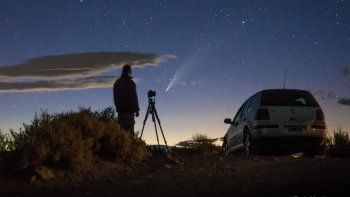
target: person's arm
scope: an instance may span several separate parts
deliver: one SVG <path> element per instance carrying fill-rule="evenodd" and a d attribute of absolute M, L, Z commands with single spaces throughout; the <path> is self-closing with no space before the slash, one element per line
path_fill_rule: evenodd
<path fill-rule="evenodd" d="M 140 116 L 139 115 L 140 108 L 139 107 L 138 98 L 136 90 L 135 89 L 136 103 L 136 109 L 137 109 L 136 113 L 136 117 Z"/>
<path fill-rule="evenodd" d="M 118 113 L 118 109 L 117 100 L 118 94 L 116 84 L 116 83 L 115 81 L 113 88 L 113 97 L 116 110 Z"/>
<path fill-rule="evenodd" d="M 134 106 L 135 113 L 139 114 L 138 113 L 140 109 L 139 106 L 137 93 L 136 90 L 136 85 L 133 81 L 133 88 L 132 95 Z"/>

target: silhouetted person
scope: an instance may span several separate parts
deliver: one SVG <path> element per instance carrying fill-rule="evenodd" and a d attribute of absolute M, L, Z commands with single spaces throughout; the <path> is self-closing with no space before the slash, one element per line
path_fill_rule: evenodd
<path fill-rule="evenodd" d="M 132 78 L 131 73 L 132 75 L 131 66 L 129 65 L 124 65 L 121 76 L 114 84 L 113 90 L 114 96 L 114 101 L 117 113 L 118 113 L 118 123 L 120 124 L 121 128 L 125 130 L 134 134 L 135 115 L 137 118 L 139 114 L 139 107 L 137 94 L 136 89 L 136 85 Z"/>

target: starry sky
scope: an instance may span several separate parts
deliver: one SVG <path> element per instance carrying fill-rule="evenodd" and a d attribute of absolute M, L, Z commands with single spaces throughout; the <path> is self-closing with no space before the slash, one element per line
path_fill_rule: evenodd
<path fill-rule="evenodd" d="M 188 139 L 195 133 L 202 133 L 212 137 L 223 137 L 228 127 L 223 122 L 223 118 L 232 118 L 242 103 L 249 97 L 262 89 L 281 88 L 283 84 L 284 71 L 287 70 L 286 88 L 306 89 L 313 93 L 324 110 L 330 132 L 339 126 L 350 131 L 350 56 L 350 2 L 345 0 L 331 1 L 308 0 L 282 1 L 184 1 L 157 1 L 75 0 L 50 1 L 46 0 L 0 0 L 0 68 L 19 65 L 33 58 L 95 52 L 126 52 L 142 54 L 155 54 L 159 57 L 169 57 L 152 63 L 154 59 L 133 70 L 137 86 L 141 111 L 134 129 L 140 130 L 147 105 L 147 91 L 152 89 L 157 91 L 156 104 L 168 142 L 172 145 L 182 140 Z M 113 106 L 112 89 L 108 86 L 77 89 L 5 92 L 0 90 L 0 127 L 4 132 L 10 129 L 19 130 L 23 122 L 28 123 L 41 108 L 53 113 L 72 110 L 76 110 L 80 107 L 91 107 L 94 111 Z M 156 138 L 152 127 L 147 127 L 144 135 L 147 143 L 154 143 Z M 120 67 L 104 72 L 116 79 L 121 73 Z M 0 76 L 0 82 L 11 82 L 11 80 Z"/>

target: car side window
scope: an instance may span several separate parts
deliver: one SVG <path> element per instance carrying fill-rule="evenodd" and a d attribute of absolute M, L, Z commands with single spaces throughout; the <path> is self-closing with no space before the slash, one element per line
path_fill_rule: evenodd
<path fill-rule="evenodd" d="M 244 109 L 244 107 L 246 103 L 244 103 L 240 108 L 237 113 L 233 121 L 234 123 L 240 120 L 241 117 Z"/>
<path fill-rule="evenodd" d="M 258 106 L 259 94 L 258 96 L 257 94 L 253 96 L 249 107 L 246 114 L 246 117 L 252 119 L 254 117 L 255 113 L 254 113 L 256 109 Z"/>
<path fill-rule="evenodd" d="M 252 104 L 251 105 L 253 98 L 252 97 L 247 101 L 242 114 L 241 113 L 241 117 L 244 117 L 249 116 L 247 115 L 251 112 L 251 108 Z"/>

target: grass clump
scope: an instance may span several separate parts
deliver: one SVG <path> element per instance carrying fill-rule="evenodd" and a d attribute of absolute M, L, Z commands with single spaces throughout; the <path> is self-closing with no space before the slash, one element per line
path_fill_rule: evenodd
<path fill-rule="evenodd" d="M 207 136 L 208 135 L 200 134 L 196 133 L 196 134 L 192 136 L 192 140 L 193 142 L 191 146 L 192 146 L 191 148 L 195 150 L 195 152 L 202 154 L 206 154 L 217 153 L 219 152 L 219 148 L 213 144 L 213 141 L 215 141 Z"/>
<path fill-rule="evenodd" d="M 340 128 L 336 129 L 338 130 L 333 131 L 333 137 L 330 141 L 329 149 L 328 152 L 331 157 L 349 158 L 350 156 L 350 140 L 348 132 Z"/>
<path fill-rule="evenodd" d="M 92 161 L 100 156 L 108 156 L 113 157 L 117 162 L 134 163 L 142 161 L 148 154 L 145 143 L 143 141 L 136 139 L 125 131 L 121 129 L 115 118 L 115 113 L 113 108 L 108 108 L 101 111 L 94 112 L 89 109 L 82 108 L 76 112 L 72 111 L 64 113 L 54 114 L 50 114 L 44 111 L 40 115 L 36 115 L 30 124 L 24 124 L 24 129 L 18 133 L 12 132 L 14 139 L 14 149 L 21 166 L 44 165 L 52 167 L 72 170 L 77 172 L 81 172 L 88 168 Z"/>
<path fill-rule="evenodd" d="M 12 151 L 14 149 L 13 144 L 13 138 L 7 133 L 3 133 L 0 129 L 0 152 L 8 151 Z"/>

